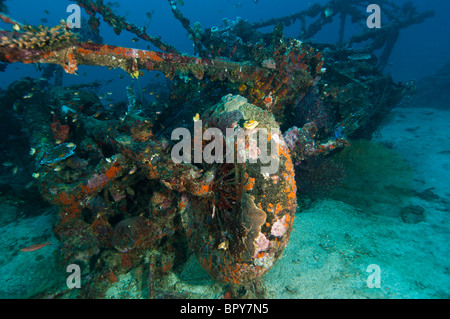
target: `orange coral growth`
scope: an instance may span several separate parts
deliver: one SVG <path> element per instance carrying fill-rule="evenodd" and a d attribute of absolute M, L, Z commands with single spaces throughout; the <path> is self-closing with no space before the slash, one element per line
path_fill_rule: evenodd
<path fill-rule="evenodd" d="M 199 190 L 194 190 L 192 193 L 195 195 L 200 196 L 204 195 L 210 191 L 210 187 L 207 185 L 202 185 Z"/>
<path fill-rule="evenodd" d="M 76 70 L 78 69 L 77 62 L 73 53 L 69 52 L 68 51 L 67 56 L 68 61 L 66 61 L 66 63 L 63 67 L 66 73 L 73 74 L 75 74 Z"/>
<path fill-rule="evenodd" d="M 93 53 L 91 52 L 93 51 L 82 48 L 79 48 L 78 47 L 77 52 L 80 55 L 84 55 L 82 56 L 87 55 Z"/>
<path fill-rule="evenodd" d="M 148 163 L 147 167 L 148 169 L 148 175 L 150 179 L 158 179 L 160 174 L 158 172 L 156 167 L 149 162 Z"/>
<path fill-rule="evenodd" d="M 255 178 L 250 178 L 249 177 L 248 182 L 245 186 L 245 190 L 248 191 L 252 190 L 254 186 L 255 182 Z"/>
<path fill-rule="evenodd" d="M 293 164 L 292 163 L 292 159 L 291 161 L 290 157 L 288 157 L 285 164 L 286 166 L 286 170 L 290 171 L 288 172 L 293 172 L 294 170 Z"/>
<path fill-rule="evenodd" d="M 295 197 L 295 193 L 291 191 L 290 191 L 287 196 L 289 200 L 290 199 L 294 199 Z"/>
<path fill-rule="evenodd" d="M 130 268 L 134 265 L 133 264 L 129 255 L 125 253 L 122 256 L 121 260 L 121 264 L 123 268 Z"/>
<path fill-rule="evenodd" d="M 62 220 L 65 221 L 69 219 L 75 218 L 81 214 L 81 208 L 78 204 L 78 200 L 72 195 L 69 195 L 64 191 L 57 195 L 53 198 L 54 203 L 55 203 L 62 208 L 61 213 Z"/>
<path fill-rule="evenodd" d="M 142 129 L 139 127 L 133 127 L 131 130 L 131 134 L 133 138 L 141 142 L 145 142 L 151 139 L 152 136 L 153 138 L 153 134 L 151 130 L 147 129 Z"/>
<path fill-rule="evenodd" d="M 280 203 L 277 203 L 275 210 L 275 215 L 278 215 L 282 210 L 283 209 Z"/>
<path fill-rule="evenodd" d="M 54 122 L 52 123 L 51 123 L 50 127 L 53 133 L 54 137 L 55 140 L 59 140 L 62 144 L 63 143 L 67 140 L 70 128 L 68 125 L 61 125 L 59 121 L 54 118 Z"/>
<path fill-rule="evenodd" d="M 108 223 L 105 217 L 104 216 L 100 216 L 102 217 L 95 219 L 93 223 L 92 222 L 92 227 L 95 229 L 97 229 L 97 227 L 102 226 L 106 226 Z"/>
<path fill-rule="evenodd" d="M 169 261 L 163 265 L 162 270 L 164 272 L 166 272 L 172 268 L 172 265 L 170 261 Z"/>
<path fill-rule="evenodd" d="M 153 61 L 158 62 L 162 62 L 163 60 L 156 52 L 152 51 L 140 51 L 140 56 L 141 54 L 141 53 L 145 54 L 146 57 Z"/>
<path fill-rule="evenodd" d="M 113 166 L 105 172 L 105 174 L 109 179 L 113 179 L 119 172 L 120 174 L 121 168 L 120 166 Z"/>
<path fill-rule="evenodd" d="M 114 283 L 118 281 L 117 277 L 113 271 L 111 269 L 111 271 L 109 275 L 109 281 L 112 283 Z"/>

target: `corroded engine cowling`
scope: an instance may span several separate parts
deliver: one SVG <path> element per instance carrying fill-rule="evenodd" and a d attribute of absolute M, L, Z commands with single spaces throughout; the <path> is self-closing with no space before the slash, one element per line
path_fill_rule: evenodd
<path fill-rule="evenodd" d="M 280 256 L 288 242 L 296 210 L 296 189 L 293 166 L 288 149 L 279 130 L 279 126 L 270 112 L 248 103 L 244 97 L 228 95 L 222 98 L 221 102 L 207 110 L 202 116 L 203 131 L 212 127 L 219 128 L 223 134 L 223 138 L 224 154 L 230 150 L 225 147 L 234 146 L 235 155 L 232 163 L 224 159 L 223 163 L 203 164 L 204 171 L 213 179 L 202 196 L 191 194 L 183 197 L 182 206 L 186 208 L 182 215 L 190 245 L 201 265 L 211 276 L 222 283 L 245 284 L 266 273 Z M 259 138 L 251 139 L 253 133 L 266 131 L 266 152 L 273 163 L 262 162 L 261 157 L 264 147 L 264 141 Z M 247 139 L 226 139 L 226 128 L 231 128 L 236 135 L 247 134 Z M 268 172 L 263 169 L 274 163 L 278 164 L 276 170 Z M 238 160 L 238 155 L 246 160 L 242 164 Z"/>

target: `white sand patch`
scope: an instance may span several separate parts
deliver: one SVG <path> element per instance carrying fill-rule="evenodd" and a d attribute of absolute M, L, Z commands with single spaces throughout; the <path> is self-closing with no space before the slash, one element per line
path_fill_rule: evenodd
<path fill-rule="evenodd" d="M 398 216 L 391 216 L 372 214 L 338 201 L 328 200 L 319 201 L 308 210 L 297 213 L 289 245 L 284 252 L 283 257 L 265 277 L 264 281 L 271 298 L 450 298 L 450 194 L 450 111 L 402 108 L 396 109 L 376 134 L 374 140 L 390 146 L 401 154 L 404 159 L 410 163 L 414 170 L 414 188 L 416 193 L 411 195 L 406 204 L 421 206 L 425 211 L 425 220 L 416 224 L 407 224 Z M 380 278 L 381 282 L 380 288 L 368 288 L 367 281 L 370 274 L 365 271 L 370 264 L 377 264 L 381 270 Z M 422 193 L 428 189 L 429 193 Z"/>

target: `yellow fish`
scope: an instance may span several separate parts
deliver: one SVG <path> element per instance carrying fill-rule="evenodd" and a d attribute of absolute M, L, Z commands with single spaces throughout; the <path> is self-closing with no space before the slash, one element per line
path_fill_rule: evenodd
<path fill-rule="evenodd" d="M 227 250 L 229 245 L 228 241 L 226 240 L 222 242 L 218 245 L 218 249 L 220 249 Z"/>
<path fill-rule="evenodd" d="M 249 120 L 244 123 L 244 128 L 249 129 L 253 129 L 257 127 L 259 123 L 260 122 L 258 122 L 254 120 Z"/>
<path fill-rule="evenodd" d="M 194 122 L 199 121 L 200 120 L 200 116 L 198 112 L 193 118 Z"/>
<path fill-rule="evenodd" d="M 130 74 L 132 78 L 138 79 L 140 74 L 139 70 L 135 71 L 134 71 L 131 73 Z"/>

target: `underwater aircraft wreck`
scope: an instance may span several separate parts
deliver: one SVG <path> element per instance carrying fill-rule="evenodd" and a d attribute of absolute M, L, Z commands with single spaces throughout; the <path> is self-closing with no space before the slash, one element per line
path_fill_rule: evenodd
<path fill-rule="evenodd" d="M 85 298 L 102 297 L 106 288 L 105 281 L 117 281 L 117 275 L 139 268 L 149 298 L 181 297 L 167 291 L 164 278 L 185 261 L 190 250 L 194 253 L 202 267 L 216 280 L 227 285 L 234 298 L 264 294 L 255 288 L 262 275 L 270 270 L 288 243 L 297 207 L 297 179 L 302 177 L 301 165 L 332 156 L 347 146 L 352 138 L 369 138 L 389 111 L 414 91 L 414 83 L 395 83 L 389 76 L 382 73 L 401 30 L 431 17 L 433 12 L 420 13 L 410 4 L 399 7 L 388 1 L 379 1 L 388 19 L 381 30 L 365 30 L 344 42 L 345 24 L 367 18 L 363 1 L 331 1 L 288 16 L 254 23 L 238 18 L 234 21 L 224 19 L 224 27 L 202 28 L 199 23 L 192 24 L 182 13 L 176 2 L 168 1 L 175 19 L 179 20 L 194 44 L 195 56 L 187 55 L 118 15 L 102 1 L 83 0 L 75 1 L 89 16 L 90 33 L 99 35 L 100 18 L 118 33 L 129 32 L 154 46 L 156 50 L 140 50 L 95 42 L 68 28 L 65 20 L 53 28 L 23 24 L 1 12 L 0 18 L 13 26 L 13 30 L 0 30 L 0 62 L 6 65 L 13 63 L 37 64 L 75 74 L 81 65 L 121 68 L 136 80 L 144 71 L 161 72 L 170 82 L 169 90 L 160 96 L 156 103 L 164 107 L 157 118 L 136 110 L 136 99 L 131 88 L 127 110 L 118 115 L 113 109 L 105 109 L 95 92 L 75 86 L 50 85 L 48 78 L 25 78 L 13 83 L 1 93 L 2 107 L 20 114 L 30 147 L 30 164 L 34 169 L 33 178 L 41 196 L 59 209 L 54 231 L 61 244 L 61 263 L 83 264 L 83 273 L 89 273 L 91 284 L 76 292 Z M 192 131 L 195 121 L 202 121 L 200 137 L 210 128 L 219 129 L 213 140 L 224 142 L 214 150 L 230 144 L 246 158 L 256 158 L 242 163 L 223 161 L 209 163 L 175 162 L 171 155 L 175 143 L 170 134 L 175 128 L 184 127 Z M 314 44 L 310 39 L 334 19 L 341 19 L 337 44 Z M 274 143 L 269 155 L 279 160 L 278 170 L 272 174 L 260 172 L 267 164 L 257 159 L 264 142 Z M 250 139 L 225 141 L 226 129 L 251 136 L 262 130 L 277 130 L 255 144 Z M 283 29 L 297 21 L 301 24 L 298 38 L 285 38 Z M 206 138 L 189 143 L 193 151 L 205 152 L 209 145 Z M 265 34 L 257 30 L 271 25 L 274 31 Z M 61 295 L 73 293 L 65 290 Z"/>

